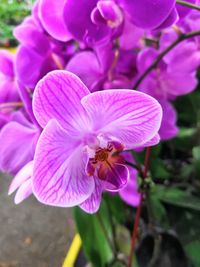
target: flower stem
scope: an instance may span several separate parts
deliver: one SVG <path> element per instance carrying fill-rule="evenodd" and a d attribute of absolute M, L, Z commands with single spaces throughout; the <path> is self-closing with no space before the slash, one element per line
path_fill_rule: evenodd
<path fill-rule="evenodd" d="M 140 201 L 139 205 L 136 212 L 135 222 L 134 223 L 132 235 L 131 246 L 128 262 L 128 267 L 131 267 L 132 263 L 133 255 L 134 255 L 135 247 L 136 242 L 137 234 L 138 229 L 141 215 L 143 200 L 144 196 L 144 192 L 141 192 Z M 144 171 L 142 173 L 142 179 L 145 180 L 147 176 L 149 166 L 150 154 L 150 147 L 147 147 L 145 156 L 144 167 Z"/>
<path fill-rule="evenodd" d="M 200 6 L 193 4 L 190 3 L 185 1 L 180 0 L 176 0 L 176 3 L 187 7 L 193 9 L 199 10 L 200 12 Z"/>
<path fill-rule="evenodd" d="M 15 109 L 23 107 L 23 103 L 21 102 L 8 102 L 6 103 L 1 103 L 0 106 L 0 111 L 11 109 Z"/>
<path fill-rule="evenodd" d="M 193 31 L 185 34 L 185 33 L 180 34 L 179 37 L 164 50 L 158 56 L 153 62 L 145 71 L 139 78 L 136 82 L 133 88 L 135 91 L 138 87 L 146 77 L 153 69 L 157 67 L 158 63 L 162 60 L 165 55 L 167 54 L 175 47 L 180 43 L 190 38 L 200 35 L 200 30 L 196 31 Z"/>
<path fill-rule="evenodd" d="M 139 206 L 138 207 L 136 212 L 136 216 L 133 228 L 133 230 L 131 244 L 131 248 L 128 261 L 128 267 L 131 267 L 132 263 L 132 261 L 135 249 L 135 245 L 137 236 L 137 232 L 139 225 L 139 223 L 141 215 L 143 200 L 143 193 L 141 193 Z"/>

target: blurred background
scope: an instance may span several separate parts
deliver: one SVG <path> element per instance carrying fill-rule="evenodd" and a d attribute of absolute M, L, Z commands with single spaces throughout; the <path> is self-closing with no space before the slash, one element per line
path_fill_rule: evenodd
<path fill-rule="evenodd" d="M 32 5 L 33 5 L 34 0 L 1 0 L 0 3 L 0 46 L 3 47 L 15 46 L 18 44 L 17 43 L 12 34 L 12 31 L 14 27 L 20 23 L 23 19 L 25 17 L 30 14 Z"/>
<path fill-rule="evenodd" d="M 7 192 L 12 178 L 11 177 L 0 174 L 0 267 L 56 267 L 61 266 L 75 231 L 70 209 L 64 209 L 44 206 L 31 197 L 26 201 L 17 206 L 14 204 L 13 197 L 8 197 Z M 30 12 L 34 1 L 30 0 L 23 1 L 17 0 L 0 0 L 0 48 L 13 48 L 18 45 L 12 34 L 13 28 L 21 22 Z"/>

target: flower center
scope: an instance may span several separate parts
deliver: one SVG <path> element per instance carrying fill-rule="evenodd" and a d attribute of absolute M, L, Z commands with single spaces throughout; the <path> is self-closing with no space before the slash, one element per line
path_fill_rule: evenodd
<path fill-rule="evenodd" d="M 95 153 L 94 157 L 90 158 L 89 157 L 88 163 L 86 168 L 86 172 L 88 176 L 92 176 L 97 168 L 98 176 L 100 179 L 104 179 L 103 177 L 105 172 L 109 169 L 110 170 L 114 170 L 114 164 L 117 163 L 122 163 L 124 162 L 122 157 L 118 154 L 123 151 L 124 148 L 123 145 L 117 142 L 110 142 L 106 145 L 108 146 L 105 148 L 98 147 L 95 151 Z M 100 173 L 101 171 L 101 175 Z"/>
<path fill-rule="evenodd" d="M 107 160 L 109 155 L 109 151 L 106 149 L 99 149 L 98 151 L 97 149 L 95 156 L 95 160 L 98 161 L 102 162 Z"/>

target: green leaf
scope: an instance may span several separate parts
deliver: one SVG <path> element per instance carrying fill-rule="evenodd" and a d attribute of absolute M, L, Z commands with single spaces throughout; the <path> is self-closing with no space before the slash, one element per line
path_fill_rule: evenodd
<path fill-rule="evenodd" d="M 200 265 L 200 242 L 199 240 L 195 240 L 197 241 L 194 241 L 190 243 L 185 246 L 185 249 L 189 257 L 193 263 L 195 267 L 199 267 Z"/>
<path fill-rule="evenodd" d="M 126 267 L 126 265 L 125 265 L 120 262 L 117 262 L 111 265 L 113 267 Z"/>
<path fill-rule="evenodd" d="M 182 128 L 184 127 L 180 128 L 178 135 L 178 138 L 183 138 L 192 137 L 196 132 L 196 128 Z"/>
<path fill-rule="evenodd" d="M 87 257 L 95 267 L 103 267 L 112 260 L 112 251 L 106 238 L 105 233 L 110 237 L 111 233 L 110 228 L 108 221 L 108 217 L 107 210 L 103 202 L 102 203 L 101 208 L 98 214 L 91 215 L 84 213 L 81 209 L 77 208 L 74 209 L 74 214 L 77 226 L 77 228 L 83 242 L 83 248 Z"/>
<path fill-rule="evenodd" d="M 125 223 L 125 207 L 124 203 L 118 195 L 113 196 L 109 194 L 104 194 L 104 198 L 105 200 L 109 205 L 111 212 L 112 215 L 115 222 L 116 223 L 122 224 Z"/>
<path fill-rule="evenodd" d="M 193 164 L 195 168 L 198 173 L 200 172 L 200 146 L 196 146 L 198 147 L 194 147 L 192 151 L 193 157 Z"/>
<path fill-rule="evenodd" d="M 197 197 L 192 195 L 185 191 L 175 188 L 165 188 L 161 186 L 158 186 L 157 189 L 157 193 L 156 191 L 157 196 L 161 201 L 177 206 L 185 208 L 187 208 L 195 210 L 200 211 L 200 198 Z"/>
<path fill-rule="evenodd" d="M 151 210 L 151 215 L 154 222 L 160 226 L 164 227 L 165 229 L 168 228 L 169 228 L 169 224 L 167 214 L 165 208 L 158 197 L 153 191 L 150 195 L 149 193 L 149 200 L 148 198 L 149 204 L 149 206 Z"/>
<path fill-rule="evenodd" d="M 131 238 L 130 231 L 126 227 L 121 225 L 117 225 L 116 230 L 116 238 L 117 244 L 119 251 L 125 255 L 127 257 L 128 257 L 130 252 Z"/>
<path fill-rule="evenodd" d="M 170 177 L 170 173 L 167 171 L 166 166 L 166 165 L 162 160 L 158 159 L 152 159 L 150 164 L 151 174 L 152 172 L 152 177 L 162 179 L 168 179 Z"/>

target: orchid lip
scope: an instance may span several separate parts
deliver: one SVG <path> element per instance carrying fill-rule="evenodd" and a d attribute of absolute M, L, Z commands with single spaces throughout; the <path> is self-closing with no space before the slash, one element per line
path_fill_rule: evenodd
<path fill-rule="evenodd" d="M 117 177 L 118 175 L 115 170 L 115 165 L 118 164 L 124 164 L 124 158 L 118 154 L 123 151 L 124 147 L 121 143 L 115 142 L 108 142 L 106 148 L 98 147 L 94 152 L 94 156 L 90 158 L 86 167 L 86 172 L 88 176 L 92 176 L 94 173 L 96 169 L 98 174 L 99 175 L 97 175 L 100 180 L 106 180 L 106 172 L 110 171 L 114 173 L 115 173 Z"/>

